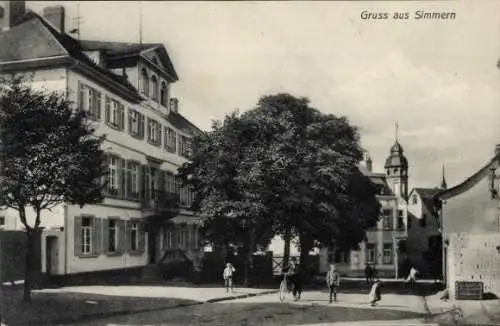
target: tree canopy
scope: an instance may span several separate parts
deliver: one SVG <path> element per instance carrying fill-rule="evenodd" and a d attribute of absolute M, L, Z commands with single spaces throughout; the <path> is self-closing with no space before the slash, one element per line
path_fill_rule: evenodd
<path fill-rule="evenodd" d="M 28 245 L 32 242 L 31 234 L 38 231 L 41 221 L 41 211 L 50 209 L 64 202 L 80 205 L 102 202 L 103 178 L 106 172 L 101 145 L 104 137 L 97 137 L 86 112 L 79 109 L 73 109 L 71 104 L 64 95 L 59 93 L 33 89 L 28 81 L 19 75 L 0 83 L 0 152 L 1 168 L 0 189 L 2 196 L 2 205 L 17 210 L 28 235 Z M 26 213 L 27 208 L 32 208 L 36 216 L 33 224 L 29 223 Z M 32 252 L 29 248 L 28 255 Z"/>
<path fill-rule="evenodd" d="M 182 175 L 190 175 L 190 183 L 199 197 L 198 210 L 210 220 L 231 213 L 235 218 L 250 217 L 255 226 L 266 224 L 272 228 L 274 234 L 292 233 L 300 238 L 301 254 L 307 254 L 314 244 L 335 245 L 339 247 L 354 248 L 364 239 L 366 229 L 374 225 L 378 219 L 380 207 L 376 197 L 377 189 L 366 176 L 361 173 L 358 167 L 363 151 L 359 143 L 359 134 L 357 128 L 351 125 L 346 117 L 324 114 L 311 106 L 306 98 L 297 98 L 288 94 L 279 94 L 261 97 L 255 108 L 240 115 L 236 113 L 226 116 L 223 122 L 214 123 L 212 130 L 202 137 L 195 139 L 197 152 L 191 162 L 185 164 L 181 170 Z"/>

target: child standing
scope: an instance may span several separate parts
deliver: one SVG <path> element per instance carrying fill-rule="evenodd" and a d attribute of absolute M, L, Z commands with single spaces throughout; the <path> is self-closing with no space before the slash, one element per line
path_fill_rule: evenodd
<path fill-rule="evenodd" d="M 233 279 L 233 274 L 236 270 L 235 269 L 232 265 L 231 263 L 227 263 L 225 268 L 223 272 L 223 278 L 225 282 L 226 293 L 227 291 L 228 293 L 230 288 L 232 293 L 233 290 L 233 282 L 232 277 Z"/>
<path fill-rule="evenodd" d="M 340 284 L 340 277 L 337 271 L 336 270 L 335 265 L 331 264 L 330 269 L 327 273 L 326 280 L 327 285 L 329 289 L 329 303 L 332 303 L 332 295 L 333 297 L 333 301 L 337 301 L 337 290 Z"/>
<path fill-rule="evenodd" d="M 369 300 L 370 304 L 372 307 L 377 305 L 377 302 L 381 300 L 381 293 L 380 284 L 380 280 L 376 279 L 378 280 L 375 280 L 371 288 L 371 290 L 369 294 Z"/>

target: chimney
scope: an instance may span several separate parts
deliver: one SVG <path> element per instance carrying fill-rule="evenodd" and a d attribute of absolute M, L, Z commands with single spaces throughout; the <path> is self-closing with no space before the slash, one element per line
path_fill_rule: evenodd
<path fill-rule="evenodd" d="M 25 1 L 0 1 L 0 34 L 2 31 L 6 31 L 18 24 L 20 20 L 26 12 L 26 6 Z"/>
<path fill-rule="evenodd" d="M 366 167 L 369 172 L 372 172 L 372 161 L 370 156 L 369 155 L 366 161 Z"/>
<path fill-rule="evenodd" d="M 174 97 L 170 99 L 170 112 L 177 113 L 178 113 L 179 105 L 179 100 L 176 98 Z"/>
<path fill-rule="evenodd" d="M 64 33 L 65 31 L 65 10 L 63 6 L 51 6 L 43 9 L 43 14 L 44 18 L 52 24 L 60 33 Z"/>

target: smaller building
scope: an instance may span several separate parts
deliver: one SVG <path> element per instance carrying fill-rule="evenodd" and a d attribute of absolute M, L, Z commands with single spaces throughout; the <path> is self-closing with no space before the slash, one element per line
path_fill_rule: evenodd
<path fill-rule="evenodd" d="M 497 145 L 494 156 L 478 171 L 461 183 L 436 195 L 436 198 L 442 201 L 442 207 L 440 213 L 443 227 L 444 249 L 443 259 L 445 268 L 444 275 L 451 298 L 457 294 L 456 288 L 457 282 L 482 282 L 484 286 L 484 291 L 500 296 L 500 238 L 499 191 L 499 178 L 500 146 Z"/>

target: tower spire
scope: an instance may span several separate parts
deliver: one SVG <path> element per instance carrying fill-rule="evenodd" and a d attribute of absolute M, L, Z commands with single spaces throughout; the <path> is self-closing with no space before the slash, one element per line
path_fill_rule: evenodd
<path fill-rule="evenodd" d="M 442 177 L 441 188 L 443 189 L 447 189 L 447 184 L 445 174 L 445 168 L 443 163 L 442 168 Z"/>
<path fill-rule="evenodd" d="M 399 133 L 399 128 L 398 121 L 396 121 L 395 124 L 395 139 L 396 143 L 399 139 L 397 138 L 399 138 L 398 135 L 399 137 L 398 131 Z"/>

